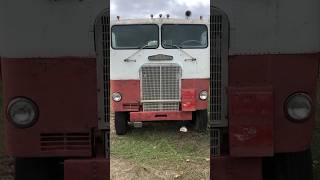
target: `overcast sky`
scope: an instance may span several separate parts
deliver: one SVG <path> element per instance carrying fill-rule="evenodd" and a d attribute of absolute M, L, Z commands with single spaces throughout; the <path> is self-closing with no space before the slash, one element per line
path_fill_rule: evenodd
<path fill-rule="evenodd" d="M 150 14 L 154 14 L 156 18 L 160 14 L 167 15 L 165 14 L 170 14 L 171 17 L 178 18 L 183 18 L 186 10 L 192 10 L 192 18 L 197 18 L 201 15 L 207 19 L 209 15 L 209 8 L 210 0 L 110 0 L 111 6 L 111 17 L 113 20 L 116 16 L 120 16 L 125 19 L 140 18 L 149 18 Z"/>

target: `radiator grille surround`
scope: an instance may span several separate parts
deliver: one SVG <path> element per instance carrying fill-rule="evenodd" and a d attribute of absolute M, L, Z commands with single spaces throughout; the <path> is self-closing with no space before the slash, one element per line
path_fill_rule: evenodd
<path fill-rule="evenodd" d="M 181 75 L 182 73 L 181 68 L 178 64 L 170 63 L 164 63 L 162 64 L 147 64 L 143 65 L 140 69 L 140 76 L 141 96 L 143 111 L 179 111 L 180 106 L 181 92 Z"/>

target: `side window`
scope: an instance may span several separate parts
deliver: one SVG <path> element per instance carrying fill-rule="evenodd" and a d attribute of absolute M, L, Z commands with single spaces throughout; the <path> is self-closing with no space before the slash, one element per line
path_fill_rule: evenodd
<path fill-rule="evenodd" d="M 117 41 L 116 36 L 114 32 L 112 32 L 112 47 L 117 47 Z"/>

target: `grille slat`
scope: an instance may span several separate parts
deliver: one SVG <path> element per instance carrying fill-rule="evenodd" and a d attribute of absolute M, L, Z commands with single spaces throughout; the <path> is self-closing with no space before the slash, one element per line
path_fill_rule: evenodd
<path fill-rule="evenodd" d="M 181 93 L 180 95 L 181 77 L 181 67 L 176 64 L 146 64 L 141 67 L 140 71 L 141 87 L 141 94 L 143 106 L 143 111 L 179 111 L 180 103 L 180 99 Z"/>
<path fill-rule="evenodd" d="M 65 150 L 90 150 L 91 148 L 91 138 L 90 133 L 42 133 L 44 134 L 40 134 L 40 147 L 42 151 L 46 151 Z"/>

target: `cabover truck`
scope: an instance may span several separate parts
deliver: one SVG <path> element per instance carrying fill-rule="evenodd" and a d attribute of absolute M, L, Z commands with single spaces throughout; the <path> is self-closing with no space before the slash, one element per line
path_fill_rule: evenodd
<path fill-rule="evenodd" d="M 215 180 L 312 180 L 312 160 L 310 151 L 313 132 L 315 125 L 317 101 L 317 84 L 319 80 L 320 40 L 320 2 L 316 0 L 299 1 L 295 0 L 264 0 L 260 1 L 242 0 L 213 0 L 211 4 L 210 33 L 211 58 L 210 62 L 211 82 L 210 80 L 211 94 L 210 115 L 209 122 L 211 130 L 211 177 Z"/>
<path fill-rule="evenodd" d="M 188 121 L 197 130 L 202 131 L 207 129 L 209 79 L 210 75 L 209 70 L 210 51 L 209 40 L 209 24 L 208 19 L 198 18 L 190 18 L 191 12 L 187 10 L 185 18 L 178 19 L 170 18 L 170 14 L 164 17 L 160 14 L 158 19 L 151 15 L 150 19 L 137 19 L 125 20 L 118 16 L 117 20 L 111 22 L 110 65 L 110 84 L 112 96 L 112 108 L 115 113 L 115 130 L 118 135 L 124 135 L 127 131 L 129 122 L 136 123 L 155 121 Z"/>
<path fill-rule="evenodd" d="M 5 125 L 5 141 L 6 153 L 15 159 L 15 180 L 55 180 L 59 179 L 72 180 L 87 180 L 91 179 L 102 180 L 109 179 L 109 127 L 108 122 L 109 112 L 107 94 L 109 81 L 106 74 L 110 74 L 106 64 L 108 55 L 108 48 L 109 26 L 109 0 L 86 0 L 82 1 L 76 0 L 35 0 L 31 1 L 9 0 L 0 0 L 0 36 L 2 80 L 3 116 L 1 120 Z"/>

